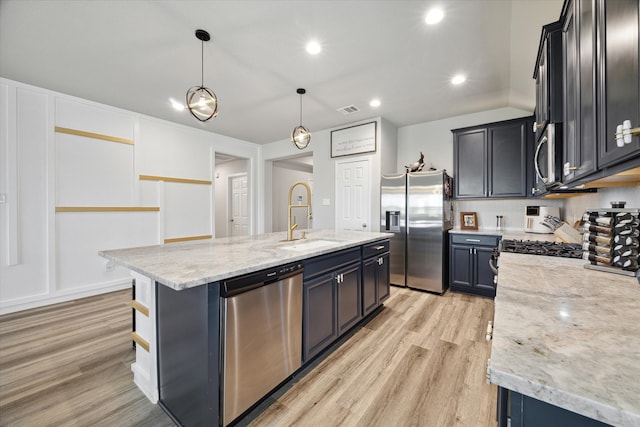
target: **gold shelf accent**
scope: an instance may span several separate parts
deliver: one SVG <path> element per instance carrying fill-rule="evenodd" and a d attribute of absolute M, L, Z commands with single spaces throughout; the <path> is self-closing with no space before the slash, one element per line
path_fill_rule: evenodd
<path fill-rule="evenodd" d="M 203 235 L 201 236 L 193 236 L 187 237 L 175 238 L 165 239 L 164 242 L 165 244 L 170 243 L 198 240 L 211 239 L 213 235 Z"/>
<path fill-rule="evenodd" d="M 132 308 L 139 312 L 147 317 L 149 317 L 149 308 L 139 302 L 135 300 L 132 300 L 131 303 Z"/>
<path fill-rule="evenodd" d="M 161 181 L 170 182 L 185 183 L 194 184 L 211 185 L 213 181 L 207 180 L 201 180 L 181 178 L 167 177 L 163 176 L 145 175 L 140 175 L 138 179 L 143 180 Z"/>
<path fill-rule="evenodd" d="M 149 342 L 148 342 L 135 332 L 131 332 L 131 336 L 132 340 L 136 342 L 139 345 L 145 350 L 149 353 L 150 349 Z"/>
<path fill-rule="evenodd" d="M 102 140 L 113 142 L 126 144 L 130 145 L 134 145 L 134 141 L 129 139 L 123 138 L 107 135 L 89 132 L 68 128 L 56 126 L 55 131 L 59 133 L 62 133 Z"/>
<path fill-rule="evenodd" d="M 56 213 L 71 212 L 156 212 L 160 210 L 160 207 L 137 207 L 115 206 L 59 206 L 55 208 Z"/>

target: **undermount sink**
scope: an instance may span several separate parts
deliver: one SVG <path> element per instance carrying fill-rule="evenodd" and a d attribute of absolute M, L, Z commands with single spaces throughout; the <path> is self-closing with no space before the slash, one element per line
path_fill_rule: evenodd
<path fill-rule="evenodd" d="M 283 249 L 297 251 L 301 251 L 317 249 L 333 246 L 342 242 L 334 240 L 314 239 L 303 239 L 299 240 L 296 240 L 289 242 L 288 241 L 282 242 L 281 247 Z"/>

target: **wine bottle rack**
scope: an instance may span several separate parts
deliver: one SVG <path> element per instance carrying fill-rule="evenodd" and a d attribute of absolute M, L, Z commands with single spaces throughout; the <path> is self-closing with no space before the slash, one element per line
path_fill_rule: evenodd
<path fill-rule="evenodd" d="M 628 209 L 618 208 L 602 209 L 586 209 L 583 218 L 584 222 L 583 229 L 583 258 L 591 263 L 584 266 L 587 268 L 632 276 L 636 276 L 638 271 L 640 228 L 640 209 Z"/>

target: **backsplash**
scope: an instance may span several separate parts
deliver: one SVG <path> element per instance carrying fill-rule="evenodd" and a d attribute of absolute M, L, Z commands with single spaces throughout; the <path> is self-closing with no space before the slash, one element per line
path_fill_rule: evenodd
<path fill-rule="evenodd" d="M 640 186 L 634 186 L 632 187 L 623 187 L 599 189 L 597 193 L 590 194 L 565 200 L 565 211 L 567 218 L 563 218 L 571 224 L 580 219 L 586 209 L 597 208 L 611 208 L 610 201 L 627 201 L 625 208 L 640 208 Z"/>
<path fill-rule="evenodd" d="M 488 199 L 484 200 L 456 200 L 454 204 L 455 227 L 460 227 L 460 212 L 477 212 L 478 229 L 491 230 L 495 230 L 496 226 L 496 215 L 502 215 L 505 229 L 511 231 L 522 231 L 524 227 L 525 208 L 530 205 L 551 206 L 556 206 L 560 207 L 560 213 L 563 218 L 563 200 L 522 199 Z"/>
<path fill-rule="evenodd" d="M 561 218 L 571 225 L 582 217 L 585 209 L 602 207 L 610 209 L 610 201 L 627 201 L 626 208 L 640 208 L 640 186 L 624 187 L 598 189 L 599 192 L 565 199 L 512 199 L 460 200 L 454 200 L 454 226 L 460 227 L 460 212 L 476 212 L 477 216 L 479 229 L 490 230 L 496 230 L 496 215 L 502 215 L 506 230 L 515 231 L 522 231 L 524 227 L 525 208 L 530 205 L 551 206 L 559 206 Z"/>

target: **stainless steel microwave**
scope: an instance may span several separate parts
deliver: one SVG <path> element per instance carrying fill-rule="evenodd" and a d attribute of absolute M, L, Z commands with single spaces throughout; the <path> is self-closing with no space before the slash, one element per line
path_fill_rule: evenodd
<path fill-rule="evenodd" d="M 562 151 L 562 123 L 548 123 L 538 140 L 535 150 L 534 158 L 535 180 L 535 187 L 531 190 L 534 195 L 544 191 L 546 189 L 561 185 Z"/>

